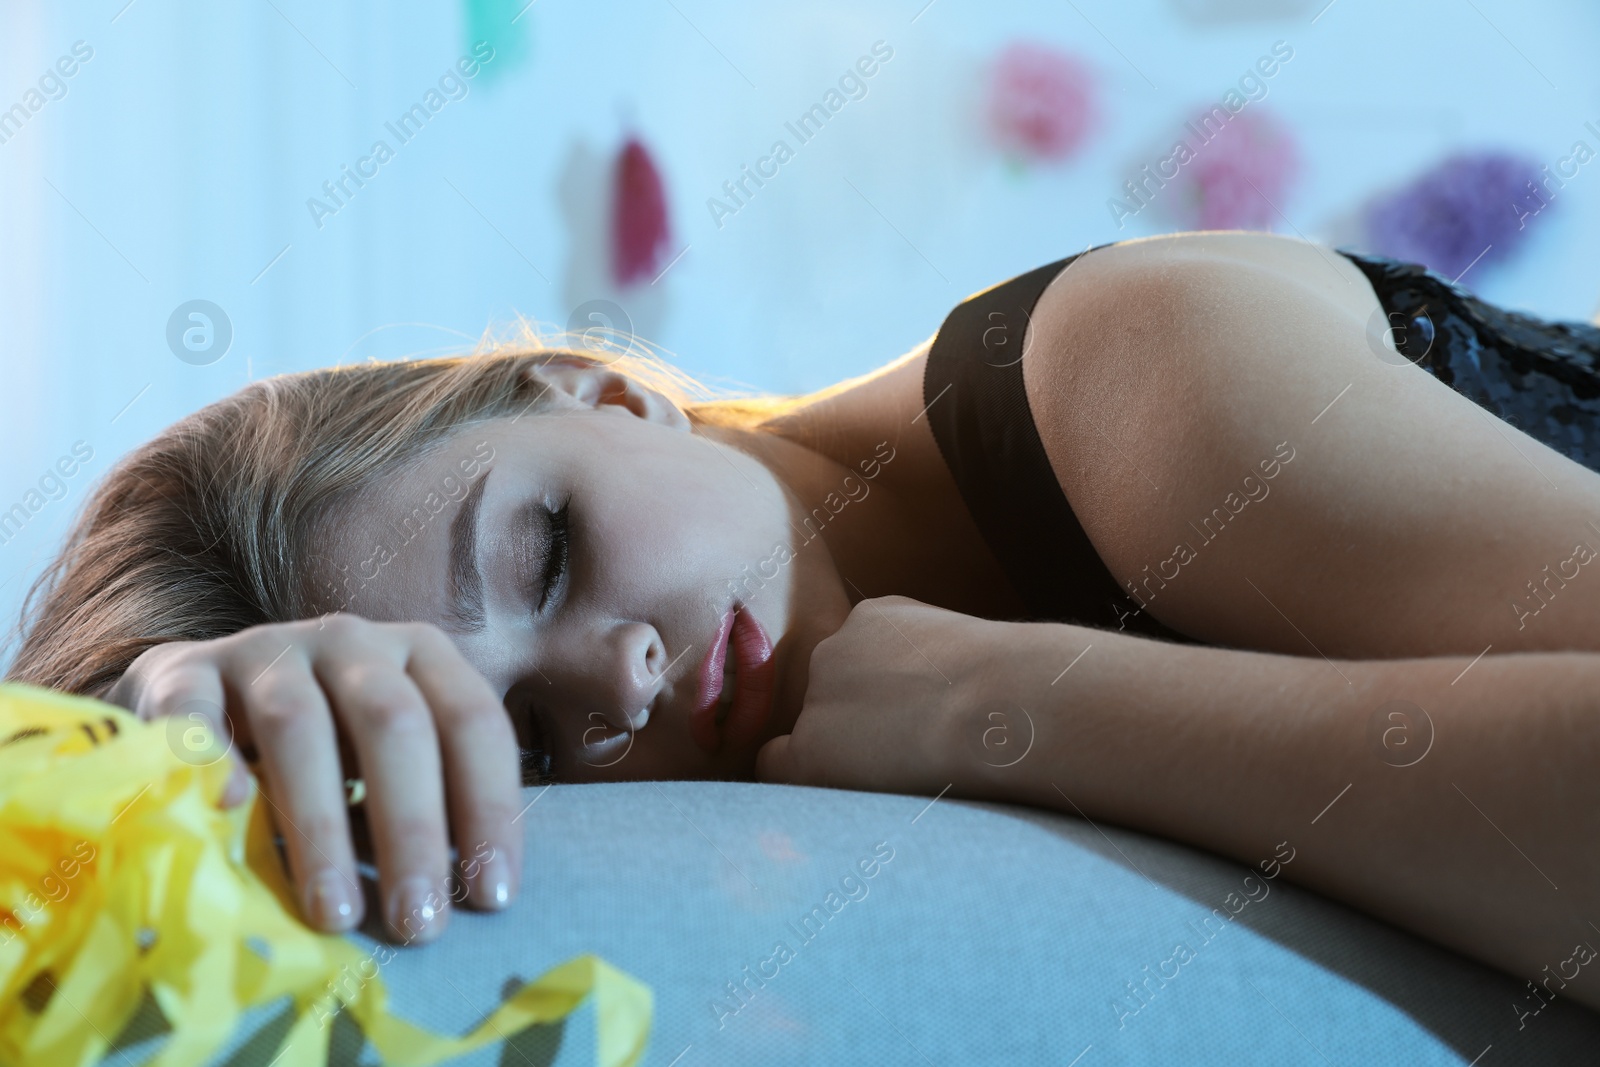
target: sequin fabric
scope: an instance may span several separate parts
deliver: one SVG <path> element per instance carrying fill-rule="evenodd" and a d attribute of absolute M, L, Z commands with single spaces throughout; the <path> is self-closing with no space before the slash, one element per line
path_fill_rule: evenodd
<path fill-rule="evenodd" d="M 1398 361 L 1380 342 L 1386 328 L 1400 354 L 1502 420 L 1588 468 L 1600 471 L 1600 328 L 1588 323 L 1552 321 L 1498 307 L 1478 298 L 1442 276 L 1419 265 L 1340 250 L 1366 275 L 1389 319 L 1377 314 L 1368 331 L 1368 341 L 1381 358 Z"/>

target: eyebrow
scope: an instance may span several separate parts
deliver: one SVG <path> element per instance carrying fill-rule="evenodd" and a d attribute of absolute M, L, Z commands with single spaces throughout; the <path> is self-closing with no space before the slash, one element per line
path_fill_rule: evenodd
<path fill-rule="evenodd" d="M 452 633 L 469 635 L 483 632 L 487 626 L 484 601 L 482 576 L 478 561 L 477 536 L 482 500 L 492 467 L 475 482 L 451 522 L 450 529 L 447 612 L 444 629 Z"/>

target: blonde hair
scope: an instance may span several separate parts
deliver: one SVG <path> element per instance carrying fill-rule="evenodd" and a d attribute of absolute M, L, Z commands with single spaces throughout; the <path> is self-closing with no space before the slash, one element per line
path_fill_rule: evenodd
<path fill-rule="evenodd" d="M 24 600 L 15 638 L 21 643 L 6 678 L 79 694 L 102 695 L 143 651 L 162 642 L 212 640 L 258 624 L 296 620 L 315 614 L 304 573 L 313 526 L 322 512 L 372 480 L 421 458 L 473 424 L 546 407 L 538 365 L 558 355 L 602 364 L 663 393 L 686 410 L 692 424 L 757 428 L 796 398 L 719 395 L 630 340 L 626 352 L 550 347 L 525 331 L 516 342 L 484 341 L 472 355 L 358 364 L 266 377 L 188 416 L 118 461 L 99 482 L 72 522 L 63 548 L 32 585 Z"/>

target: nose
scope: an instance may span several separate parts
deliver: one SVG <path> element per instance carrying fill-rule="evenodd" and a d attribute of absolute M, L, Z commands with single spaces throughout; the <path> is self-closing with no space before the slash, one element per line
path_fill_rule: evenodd
<path fill-rule="evenodd" d="M 667 661 L 664 643 L 654 627 L 640 622 L 615 622 L 600 636 L 590 670 L 593 699 L 606 724 L 616 729 L 634 731 L 643 727 L 649 718 L 650 706 L 662 688 Z"/>

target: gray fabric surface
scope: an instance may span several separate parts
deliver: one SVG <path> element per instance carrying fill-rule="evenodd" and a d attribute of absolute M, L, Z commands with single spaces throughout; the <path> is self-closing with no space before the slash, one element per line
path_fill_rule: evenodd
<path fill-rule="evenodd" d="M 1560 998 L 1518 1026 L 1523 984 L 1277 879 L 1249 884 L 1253 900 L 1226 924 L 1212 913 L 1245 888 L 1246 867 L 1173 844 L 1049 812 L 1004 805 L 836 790 L 718 782 L 633 782 L 530 789 L 523 894 L 506 915 L 456 913 L 439 943 L 398 953 L 383 969 L 397 1014 L 437 1030 L 464 1033 L 517 984 L 578 953 L 595 952 L 654 988 L 657 1017 L 645 1063 L 676 1067 L 727 1064 L 1146 1064 L 1334 1064 L 1372 1062 L 1499 1065 L 1595 1062 L 1600 1017 Z M 594 1063 L 593 1014 L 586 1004 L 561 1025 L 537 1027 L 455 1062 L 507 1066 Z M 266 1067 L 288 1020 L 282 1009 L 255 1011 L 220 1064 Z M 374 1062 L 354 1027 L 340 1022 L 333 1031 L 335 1063 Z M 123 1037 L 128 1064 L 144 1060 L 156 1045 L 148 1012 Z M 1153 980 L 1180 941 L 1191 951 Z M 875 850 L 894 854 L 866 879 Z M 772 959 L 779 941 L 789 946 L 786 962 Z M 1142 982 L 1143 1001 L 1131 999 L 1127 985 Z M 728 983 L 745 983 L 741 999 L 731 999 Z"/>

